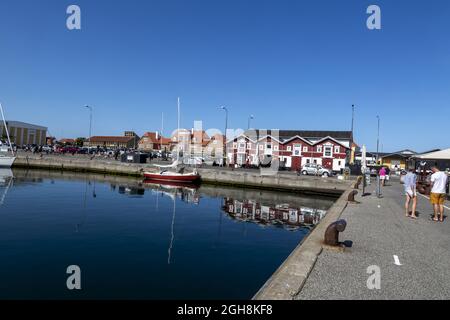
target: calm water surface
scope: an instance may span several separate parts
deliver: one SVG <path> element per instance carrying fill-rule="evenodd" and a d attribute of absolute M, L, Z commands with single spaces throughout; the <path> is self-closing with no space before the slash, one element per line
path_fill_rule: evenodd
<path fill-rule="evenodd" d="M 252 297 L 333 203 L 333 199 L 310 198 L 298 195 L 203 186 L 199 189 L 145 183 L 132 179 L 63 173 L 31 171 L 15 171 L 13 180 L 10 171 L 2 169 L 0 173 L 0 298 L 84 299 L 248 299 Z M 66 286 L 68 265 L 78 265 L 81 269 L 82 290 L 69 291 Z"/>

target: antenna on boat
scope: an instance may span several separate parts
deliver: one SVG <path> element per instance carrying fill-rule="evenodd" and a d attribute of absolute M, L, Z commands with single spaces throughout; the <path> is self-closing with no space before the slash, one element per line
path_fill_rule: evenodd
<path fill-rule="evenodd" d="M 0 103 L 0 108 L 1 114 L 3 121 L 4 126 L 6 133 L 10 149 L 14 157 L 14 151 L 11 142 L 9 134 L 9 132 L 5 118 L 3 108 L 1 102 Z"/>

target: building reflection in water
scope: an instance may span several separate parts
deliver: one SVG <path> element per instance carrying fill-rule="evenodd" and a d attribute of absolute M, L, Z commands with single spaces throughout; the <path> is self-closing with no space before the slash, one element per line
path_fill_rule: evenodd
<path fill-rule="evenodd" d="M 224 199 L 223 210 L 232 218 L 241 221 L 250 222 L 265 225 L 270 225 L 282 227 L 288 230 L 296 230 L 301 227 L 311 227 L 317 224 L 326 214 L 326 210 L 317 209 L 308 207 L 295 206 L 291 206 L 288 204 L 266 205 L 252 200 L 236 200 L 232 198 L 226 197 Z"/>

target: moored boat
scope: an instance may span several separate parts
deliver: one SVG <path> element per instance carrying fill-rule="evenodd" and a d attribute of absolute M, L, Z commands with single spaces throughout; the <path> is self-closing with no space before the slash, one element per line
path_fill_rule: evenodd
<path fill-rule="evenodd" d="M 200 175 L 196 172 L 195 171 L 191 173 L 181 173 L 165 171 L 161 171 L 163 172 L 155 173 L 149 172 L 145 172 L 144 175 L 145 178 L 150 180 L 174 182 L 192 183 L 197 182 L 200 180 Z"/>
<path fill-rule="evenodd" d="M 8 142 L 8 144 L 5 149 L 5 154 L 6 152 L 11 151 L 12 156 L 4 155 L 0 153 L 0 167 L 5 168 L 11 168 L 13 163 L 14 162 L 16 158 L 13 151 L 11 142 L 9 132 L 3 110 L 3 106 L 0 102 L 0 110 L 3 122 L 4 128 L 5 129 Z M 4 150 L 0 150 L 1 153 Z M 1 146 L 1 141 L 0 144 Z"/>
<path fill-rule="evenodd" d="M 144 172 L 145 179 L 157 181 L 161 181 L 183 183 L 194 183 L 199 182 L 200 178 L 201 178 L 196 169 L 193 172 L 185 173 L 183 167 L 176 171 L 170 171 L 167 169 L 174 169 L 176 170 L 180 162 L 180 150 L 176 149 L 177 156 L 176 160 L 170 165 L 158 165 L 154 164 L 154 166 L 160 168 L 160 172 Z M 179 134 L 180 128 L 180 100 L 178 97 L 177 111 L 178 109 L 178 127 L 177 131 Z M 179 142 L 179 136 L 177 140 Z"/>
<path fill-rule="evenodd" d="M 0 155 L 0 168 L 11 168 L 12 165 L 16 158 L 17 157 L 9 156 L 4 156 Z"/>

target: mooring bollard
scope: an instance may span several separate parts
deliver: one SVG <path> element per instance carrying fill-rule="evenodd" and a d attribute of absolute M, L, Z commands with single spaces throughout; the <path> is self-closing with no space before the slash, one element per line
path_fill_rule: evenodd
<path fill-rule="evenodd" d="M 345 220 L 342 219 L 330 224 L 325 233 L 325 243 L 326 245 L 335 246 L 339 245 L 339 232 L 343 232 L 345 229 L 347 224 Z"/>
<path fill-rule="evenodd" d="M 348 201 L 351 202 L 356 202 L 355 197 L 358 193 L 358 191 L 354 190 L 353 191 L 349 193 L 348 197 Z"/>
<path fill-rule="evenodd" d="M 354 185 L 354 189 L 359 189 L 359 187 L 363 179 L 363 178 L 362 176 L 358 176 L 357 180 Z"/>

